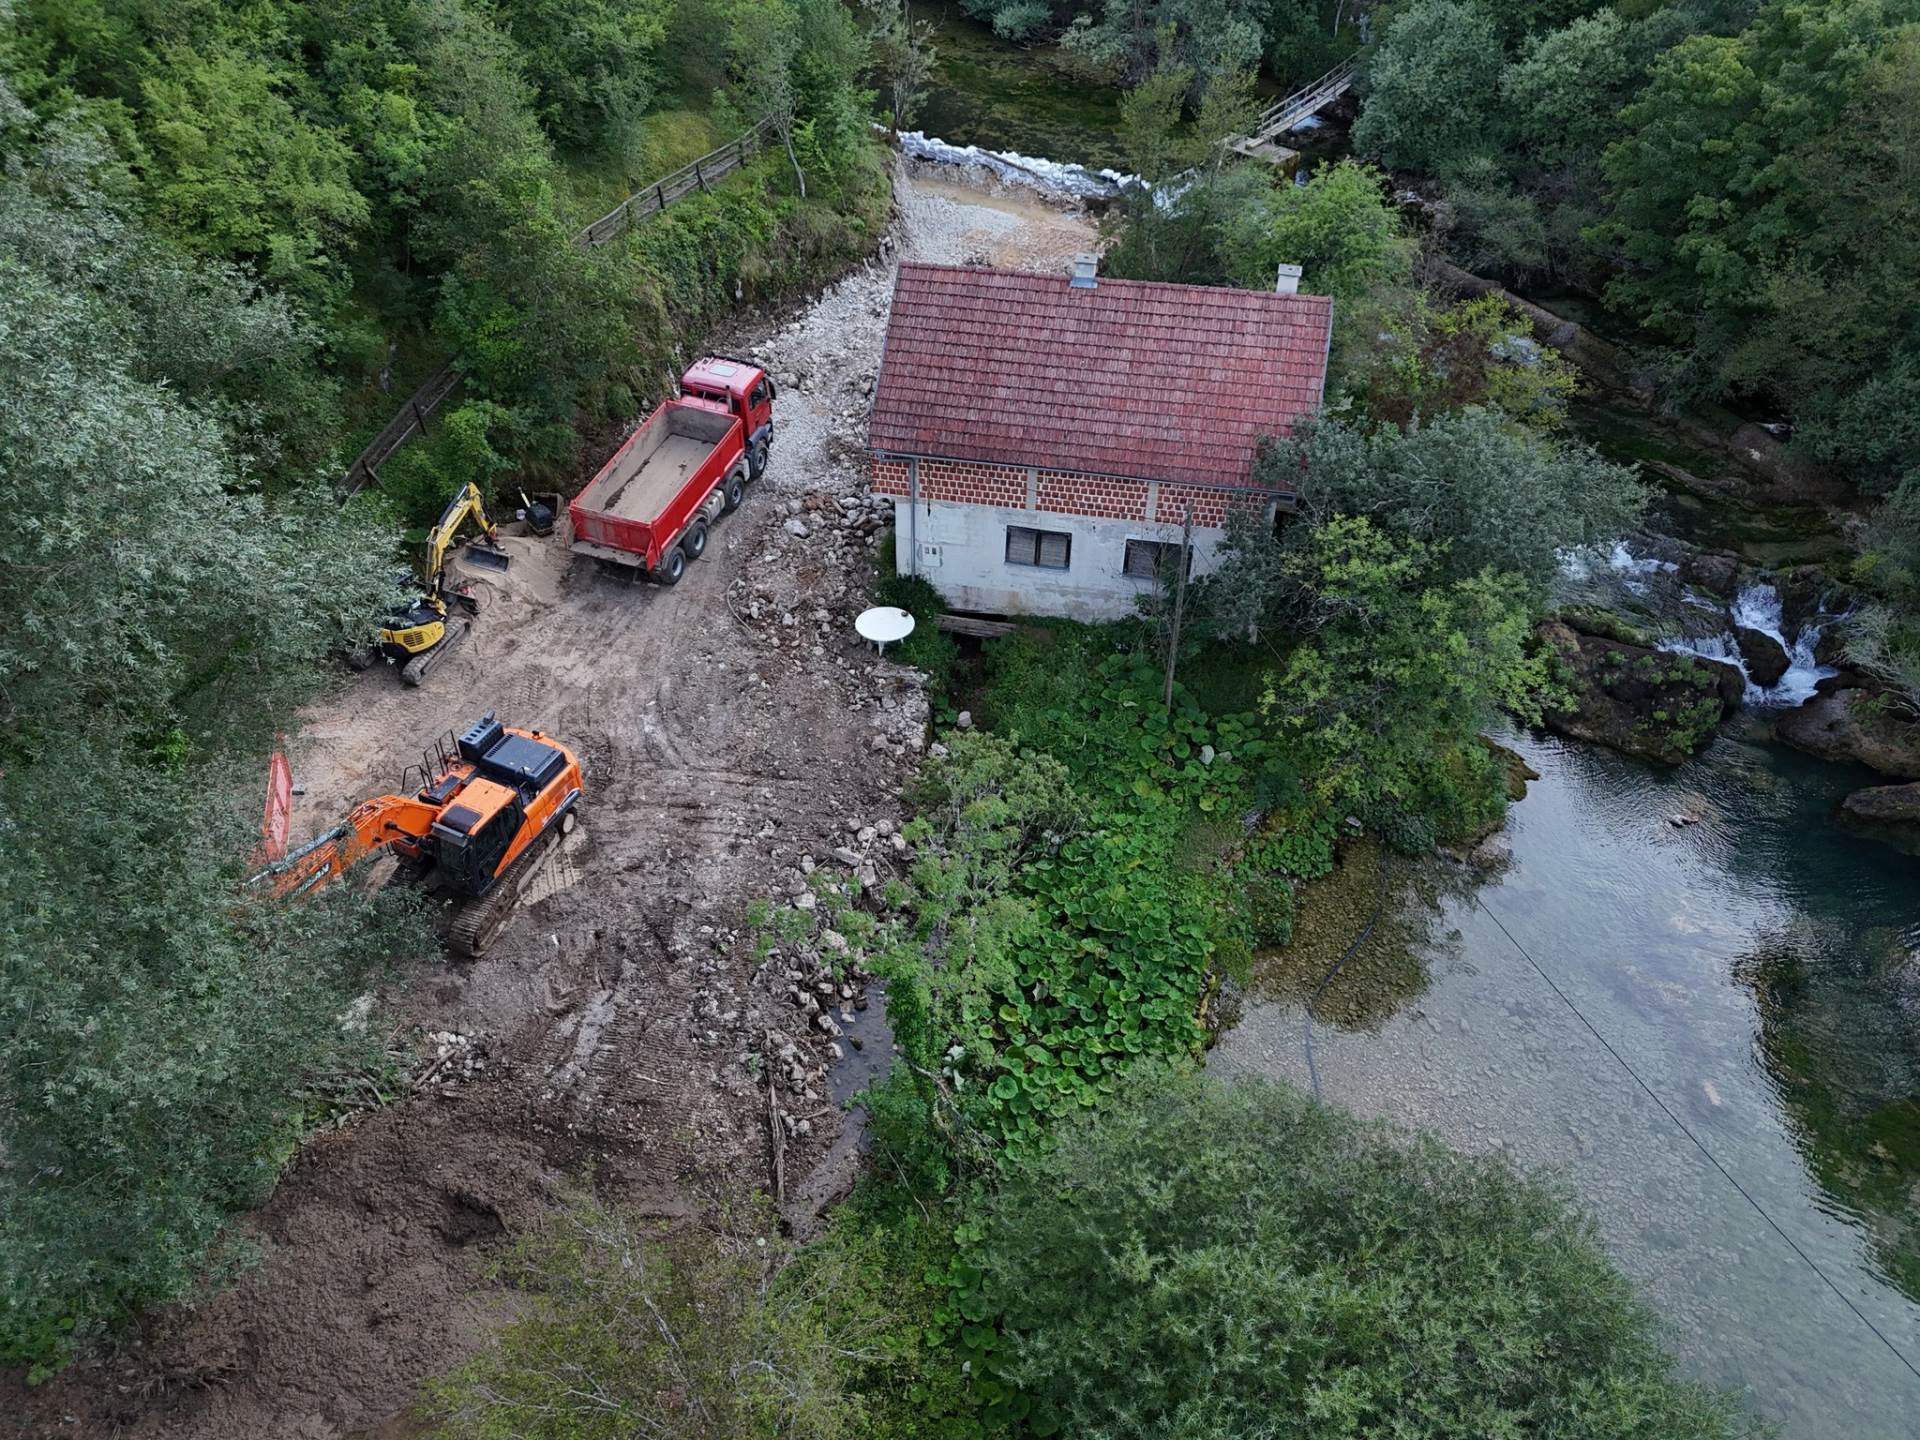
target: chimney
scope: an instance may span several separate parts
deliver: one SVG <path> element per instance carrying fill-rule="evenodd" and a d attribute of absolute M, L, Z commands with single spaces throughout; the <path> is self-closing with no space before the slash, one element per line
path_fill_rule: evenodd
<path fill-rule="evenodd" d="M 1070 284 L 1070 288 L 1085 289 L 1096 288 L 1097 255 L 1085 252 L 1074 254 Z"/>
<path fill-rule="evenodd" d="M 1296 294 L 1303 271 L 1302 265 L 1282 263 L 1277 268 L 1275 294 Z"/>

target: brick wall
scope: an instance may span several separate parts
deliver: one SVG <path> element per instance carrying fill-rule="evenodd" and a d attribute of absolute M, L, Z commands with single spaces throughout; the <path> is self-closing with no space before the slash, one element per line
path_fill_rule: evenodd
<path fill-rule="evenodd" d="M 1039 511 L 1101 518 L 1147 520 L 1148 486 L 1145 481 L 1116 479 L 1063 472 L 1048 472 L 1038 477 L 1036 507 Z"/>
<path fill-rule="evenodd" d="M 1027 495 L 1027 473 L 1024 468 L 980 463 L 939 460 L 919 462 L 920 497 L 923 501 L 983 504 L 1011 508 L 1025 508 Z M 873 491 L 903 497 L 911 493 L 907 462 L 898 460 L 877 460 L 873 462 Z"/>
<path fill-rule="evenodd" d="M 1191 502 L 1194 524 L 1199 527 L 1220 528 L 1225 526 L 1227 513 L 1235 507 L 1264 509 L 1271 497 L 1260 492 L 1227 490 L 1163 484 L 1158 488 L 1156 522 L 1177 525 L 1183 523 L 1185 508 Z"/>
<path fill-rule="evenodd" d="M 908 464 L 905 460 L 874 458 L 870 457 L 870 480 L 873 493 L 905 497 L 910 494 Z"/>
<path fill-rule="evenodd" d="M 922 501 L 965 503 L 1098 518 L 1129 519 L 1180 525 L 1187 503 L 1193 504 L 1195 526 L 1220 529 L 1230 507 L 1237 503 L 1265 506 L 1268 497 L 1255 492 L 1164 483 L 1154 486 L 1144 481 L 1060 471 L 1037 471 L 1033 481 L 1033 505 L 1028 504 L 1029 480 L 1026 468 L 980 463 L 928 459 L 919 461 L 919 488 Z M 907 460 L 895 458 L 870 458 L 872 492 L 905 498 L 912 492 Z"/>

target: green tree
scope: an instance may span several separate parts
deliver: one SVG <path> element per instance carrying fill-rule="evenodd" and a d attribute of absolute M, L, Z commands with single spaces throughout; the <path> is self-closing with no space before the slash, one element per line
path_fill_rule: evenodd
<path fill-rule="evenodd" d="M 1527 38 L 1565 27 L 1598 11 L 1605 14 L 1604 0 L 1476 0 L 1495 26 L 1506 48 L 1513 51 Z"/>
<path fill-rule="evenodd" d="M 0 368 L 12 378 L 0 402 L 0 479 L 21 517 L 0 536 L 0 603 L 10 618 L 0 648 L 0 1137 L 0 1363 L 56 1364 L 75 1342 L 136 1307 L 186 1292 L 233 1210 L 259 1200 L 297 1137 L 306 1105 L 298 1087 L 313 1070 L 362 1057 L 368 1045 L 336 1018 L 381 962 L 421 948 L 399 905 L 339 892 L 296 907 L 263 904 L 237 893 L 238 865 L 253 834 L 265 748 L 333 651 L 363 628 L 387 593 L 391 540 L 358 507 L 342 512 L 323 486 L 270 498 L 251 465 L 252 426 L 223 399 L 238 373 L 273 367 L 295 346 L 286 313 L 228 265 L 188 260 L 92 185 L 100 149 L 85 129 L 54 124 L 45 153 L 17 161 L 0 198 Z"/>
<path fill-rule="evenodd" d="M 1750 1431 L 1734 1401 L 1681 1380 L 1659 1347 L 1657 1323 L 1608 1260 L 1592 1227 L 1560 1186 L 1523 1178 L 1500 1160 L 1470 1158 L 1361 1123 L 1278 1086 L 1165 1074 L 1133 1083 L 1103 1111 L 1064 1128 L 1057 1149 L 1015 1167 L 987 1205 L 979 1260 L 1003 1326 L 1006 1370 L 1060 1434 L 1110 1437 L 1314 1437 L 1390 1433 L 1420 1440 L 1551 1433 L 1590 1440 L 1731 1440 Z"/>
<path fill-rule="evenodd" d="M 1272 289 L 1279 263 L 1302 265 L 1301 290 L 1334 297 L 1338 308 L 1380 288 L 1408 283 L 1415 247 L 1383 191 L 1385 177 L 1369 166 L 1346 160 L 1318 170 L 1304 186 L 1269 187 L 1260 204 L 1241 208 L 1225 221 L 1222 248 L 1233 280 L 1246 288 Z"/>
<path fill-rule="evenodd" d="M 1606 462 L 1588 447 L 1519 432 L 1497 412 L 1474 406 L 1457 413 L 1436 416 L 1404 430 L 1328 419 L 1263 450 L 1257 473 L 1271 484 L 1291 478 L 1300 490 L 1302 513 L 1313 528 L 1343 516 L 1367 517 L 1382 531 L 1432 546 L 1435 573 L 1448 580 L 1466 579 L 1485 570 L 1518 576 L 1539 596 L 1556 576 L 1561 549 L 1607 542 L 1633 526 L 1647 501 L 1647 489 L 1631 468 Z"/>
<path fill-rule="evenodd" d="M 874 73 L 880 83 L 893 127 L 899 130 L 910 126 L 921 108 L 937 55 L 932 21 L 913 18 L 905 0 L 861 0 L 867 20 L 867 42 L 871 54 Z"/>
<path fill-rule="evenodd" d="M 1254 205 L 1271 185 L 1262 171 L 1241 161 L 1223 142 L 1249 129 L 1255 112 L 1251 73 L 1216 78 L 1190 125 L 1185 117 L 1185 99 L 1192 87 L 1193 71 L 1185 65 L 1168 61 L 1128 92 L 1122 103 L 1122 132 L 1129 168 L 1143 183 L 1127 187 L 1109 223 L 1104 267 L 1115 276 L 1179 283 L 1219 283 L 1226 278 L 1219 249 L 1224 221 Z"/>
<path fill-rule="evenodd" d="M 806 180 L 794 145 L 795 129 L 799 119 L 793 72 L 803 44 L 799 14 L 787 0 L 735 0 L 728 13 L 728 53 L 737 105 L 755 122 L 767 125 L 779 139 L 791 164 L 800 197 L 806 196 Z"/>
<path fill-rule="evenodd" d="M 1888 683 L 1906 710 L 1920 715 L 1920 477 L 1905 481 L 1872 516 L 1861 553 L 1853 564 L 1853 577 L 1871 597 L 1843 622 L 1848 660 Z"/>
<path fill-rule="evenodd" d="M 540 117 L 556 140 L 569 147 L 618 149 L 626 144 L 653 94 L 655 55 L 664 41 L 673 0 L 507 0 L 500 8 L 507 29 L 525 56 L 527 76 L 537 92 Z"/>
<path fill-rule="evenodd" d="M 1382 823 L 1420 826 L 1419 842 L 1474 830 L 1501 813 L 1501 793 L 1477 734 L 1502 710 L 1537 719 L 1541 696 L 1549 692 L 1548 660 L 1531 652 L 1533 600 L 1522 577 L 1488 568 L 1460 575 L 1441 549 L 1362 516 L 1338 516 L 1314 527 L 1305 539 L 1264 558 L 1253 549 L 1261 542 L 1241 528 L 1229 541 L 1236 551 L 1211 579 L 1204 605 L 1267 568 L 1267 622 L 1295 642 L 1268 674 L 1262 706 L 1317 810 L 1356 809 Z"/>
<path fill-rule="evenodd" d="M 1465 162 L 1446 185 L 1444 203 L 1437 212 L 1434 231 L 1447 256 L 1475 275 L 1498 274 L 1521 288 L 1541 274 L 1553 271 L 1562 259 L 1538 199 L 1509 180 L 1501 163 L 1489 154 Z"/>
<path fill-rule="evenodd" d="M 1504 64 L 1500 38 L 1488 16 L 1471 0 L 1415 0 L 1392 17 L 1383 41 L 1364 69 L 1363 109 L 1351 132 L 1355 151 L 1396 170 L 1412 170 L 1444 179 L 1473 157 L 1497 150 L 1503 139 L 1498 85 Z"/>
<path fill-rule="evenodd" d="M 1859 72 L 1852 97 L 1837 123 L 1802 146 L 1791 159 L 1807 192 L 1805 211 L 1814 220 L 1794 240 L 1792 256 L 1770 267 L 1759 321 L 1735 335 L 1720 368 L 1729 382 L 1740 388 L 1767 388 L 1804 420 L 1801 444 L 1820 459 L 1842 466 L 1864 489 L 1886 494 L 1914 467 L 1920 418 L 1920 22 L 1888 32 Z"/>
<path fill-rule="evenodd" d="M 1920 84 L 1913 76 L 1915 26 L 1896 24 L 1882 0 L 1816 6 L 1801 0 L 1772 0 L 1740 34 L 1687 37 L 1653 62 L 1647 86 L 1622 114 L 1628 131 L 1603 156 L 1612 212 L 1592 233 L 1616 262 L 1606 298 L 1682 347 L 1698 387 L 1770 390 L 1788 402 L 1809 392 L 1837 402 L 1844 389 L 1866 377 L 1890 342 L 1907 334 L 1920 310 L 1920 283 L 1914 276 L 1912 168 L 1897 158 L 1920 115 Z"/>
<path fill-rule="evenodd" d="M 1193 94 L 1198 97 L 1215 79 L 1255 71 L 1265 50 L 1269 0 L 1099 0 L 1099 4 L 1076 15 L 1059 39 L 1063 49 L 1085 59 L 1101 73 L 1122 84 L 1137 84 L 1157 69 L 1185 67 Z"/>
<path fill-rule="evenodd" d="M 147 182 L 154 217 L 202 253 L 254 260 L 264 275 L 322 313 L 345 292 L 343 253 L 370 216 L 366 201 L 351 185 L 352 155 L 339 133 L 301 117 L 287 97 L 292 76 L 260 60 L 223 51 L 210 54 L 175 46 L 160 51 L 158 71 L 142 82 Z"/>
<path fill-rule="evenodd" d="M 1636 74 L 1627 50 L 1627 24 L 1616 9 L 1606 9 L 1530 39 L 1519 57 L 1499 75 L 1499 91 L 1510 112 L 1513 139 L 1534 167 L 1556 172 L 1594 164 L 1605 145 L 1620 133 L 1619 114 Z"/>

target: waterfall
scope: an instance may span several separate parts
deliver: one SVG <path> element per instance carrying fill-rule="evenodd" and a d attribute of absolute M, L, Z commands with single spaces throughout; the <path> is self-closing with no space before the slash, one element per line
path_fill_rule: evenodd
<path fill-rule="evenodd" d="M 1732 627 L 1713 635 L 1662 640 L 1660 648 L 1731 663 L 1747 675 L 1749 670 L 1738 646 L 1735 628 L 1745 628 L 1767 635 L 1779 643 L 1787 654 L 1789 667 L 1774 686 L 1762 687 L 1748 677 L 1745 699 L 1748 705 L 1771 708 L 1792 708 L 1812 698 L 1819 680 L 1838 673 L 1835 667 L 1819 664 L 1814 653 L 1827 624 L 1836 618 L 1823 610 L 1808 618 L 1790 643 L 1785 636 L 1781 596 L 1775 586 L 1762 580 L 1740 590 L 1731 609 Z"/>
<path fill-rule="evenodd" d="M 1624 539 L 1605 546 L 1564 553 L 1561 564 L 1562 578 L 1577 590 L 1604 592 L 1610 586 L 1616 599 L 1631 596 L 1630 608 L 1659 616 L 1650 629 L 1671 625 L 1681 633 L 1665 633 L 1655 640 L 1656 648 L 1734 665 L 1747 677 L 1745 704 L 1766 708 L 1792 708 L 1812 698 L 1818 681 L 1839 672 L 1815 659 L 1815 650 L 1827 626 L 1840 618 L 1823 606 L 1804 621 L 1791 641 L 1787 639 L 1781 594 L 1773 583 L 1760 579 L 1741 588 L 1731 606 L 1678 582 L 1679 563 L 1640 551 Z M 1767 635 L 1780 644 L 1788 656 L 1788 669 L 1773 687 L 1755 684 L 1739 648 L 1736 631 L 1745 628 Z"/>
<path fill-rule="evenodd" d="M 1679 568 L 1676 562 L 1648 555 L 1637 555 L 1625 540 L 1616 540 L 1607 548 L 1592 547 L 1561 552 L 1560 563 L 1563 578 L 1576 582 L 1587 582 L 1602 576 L 1616 577 L 1626 589 L 1637 595 L 1647 595 L 1651 577 L 1676 572 Z"/>

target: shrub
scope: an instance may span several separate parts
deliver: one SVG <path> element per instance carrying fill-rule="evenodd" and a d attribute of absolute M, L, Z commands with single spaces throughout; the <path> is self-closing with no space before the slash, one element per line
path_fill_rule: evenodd
<path fill-rule="evenodd" d="M 1034 1405 L 1032 1432 L 1123 1439 L 1177 1435 L 1193 1440 L 1391 1434 L 1404 1440 L 1531 1435 L 1689 1440 L 1749 1433 L 1734 1401 L 1677 1378 L 1657 1343 L 1656 1322 L 1602 1252 L 1593 1227 L 1560 1186 L 1522 1177 L 1502 1160 L 1461 1156 L 1431 1141 L 1406 1139 L 1266 1083 L 1221 1084 L 1202 1075 L 1140 1072 L 1106 1109 L 1058 1130 L 1058 1147 L 1005 1168 L 1001 1190 L 987 1203 L 977 1256 L 1001 1323 L 1000 1370 Z"/>
<path fill-rule="evenodd" d="M 619 1440 L 639 1434 L 666 1440 L 821 1440 L 860 1433 L 858 1405 L 841 1389 L 842 1361 L 874 1327 L 871 1318 L 847 1303 L 843 1253 L 819 1246 L 796 1259 L 768 1215 L 736 1205 L 716 1210 L 704 1228 L 667 1233 L 579 1193 L 540 1220 L 514 1247 L 501 1272 L 522 1293 L 522 1309 L 480 1356 L 428 1388 L 427 1404 L 451 1440 Z"/>

